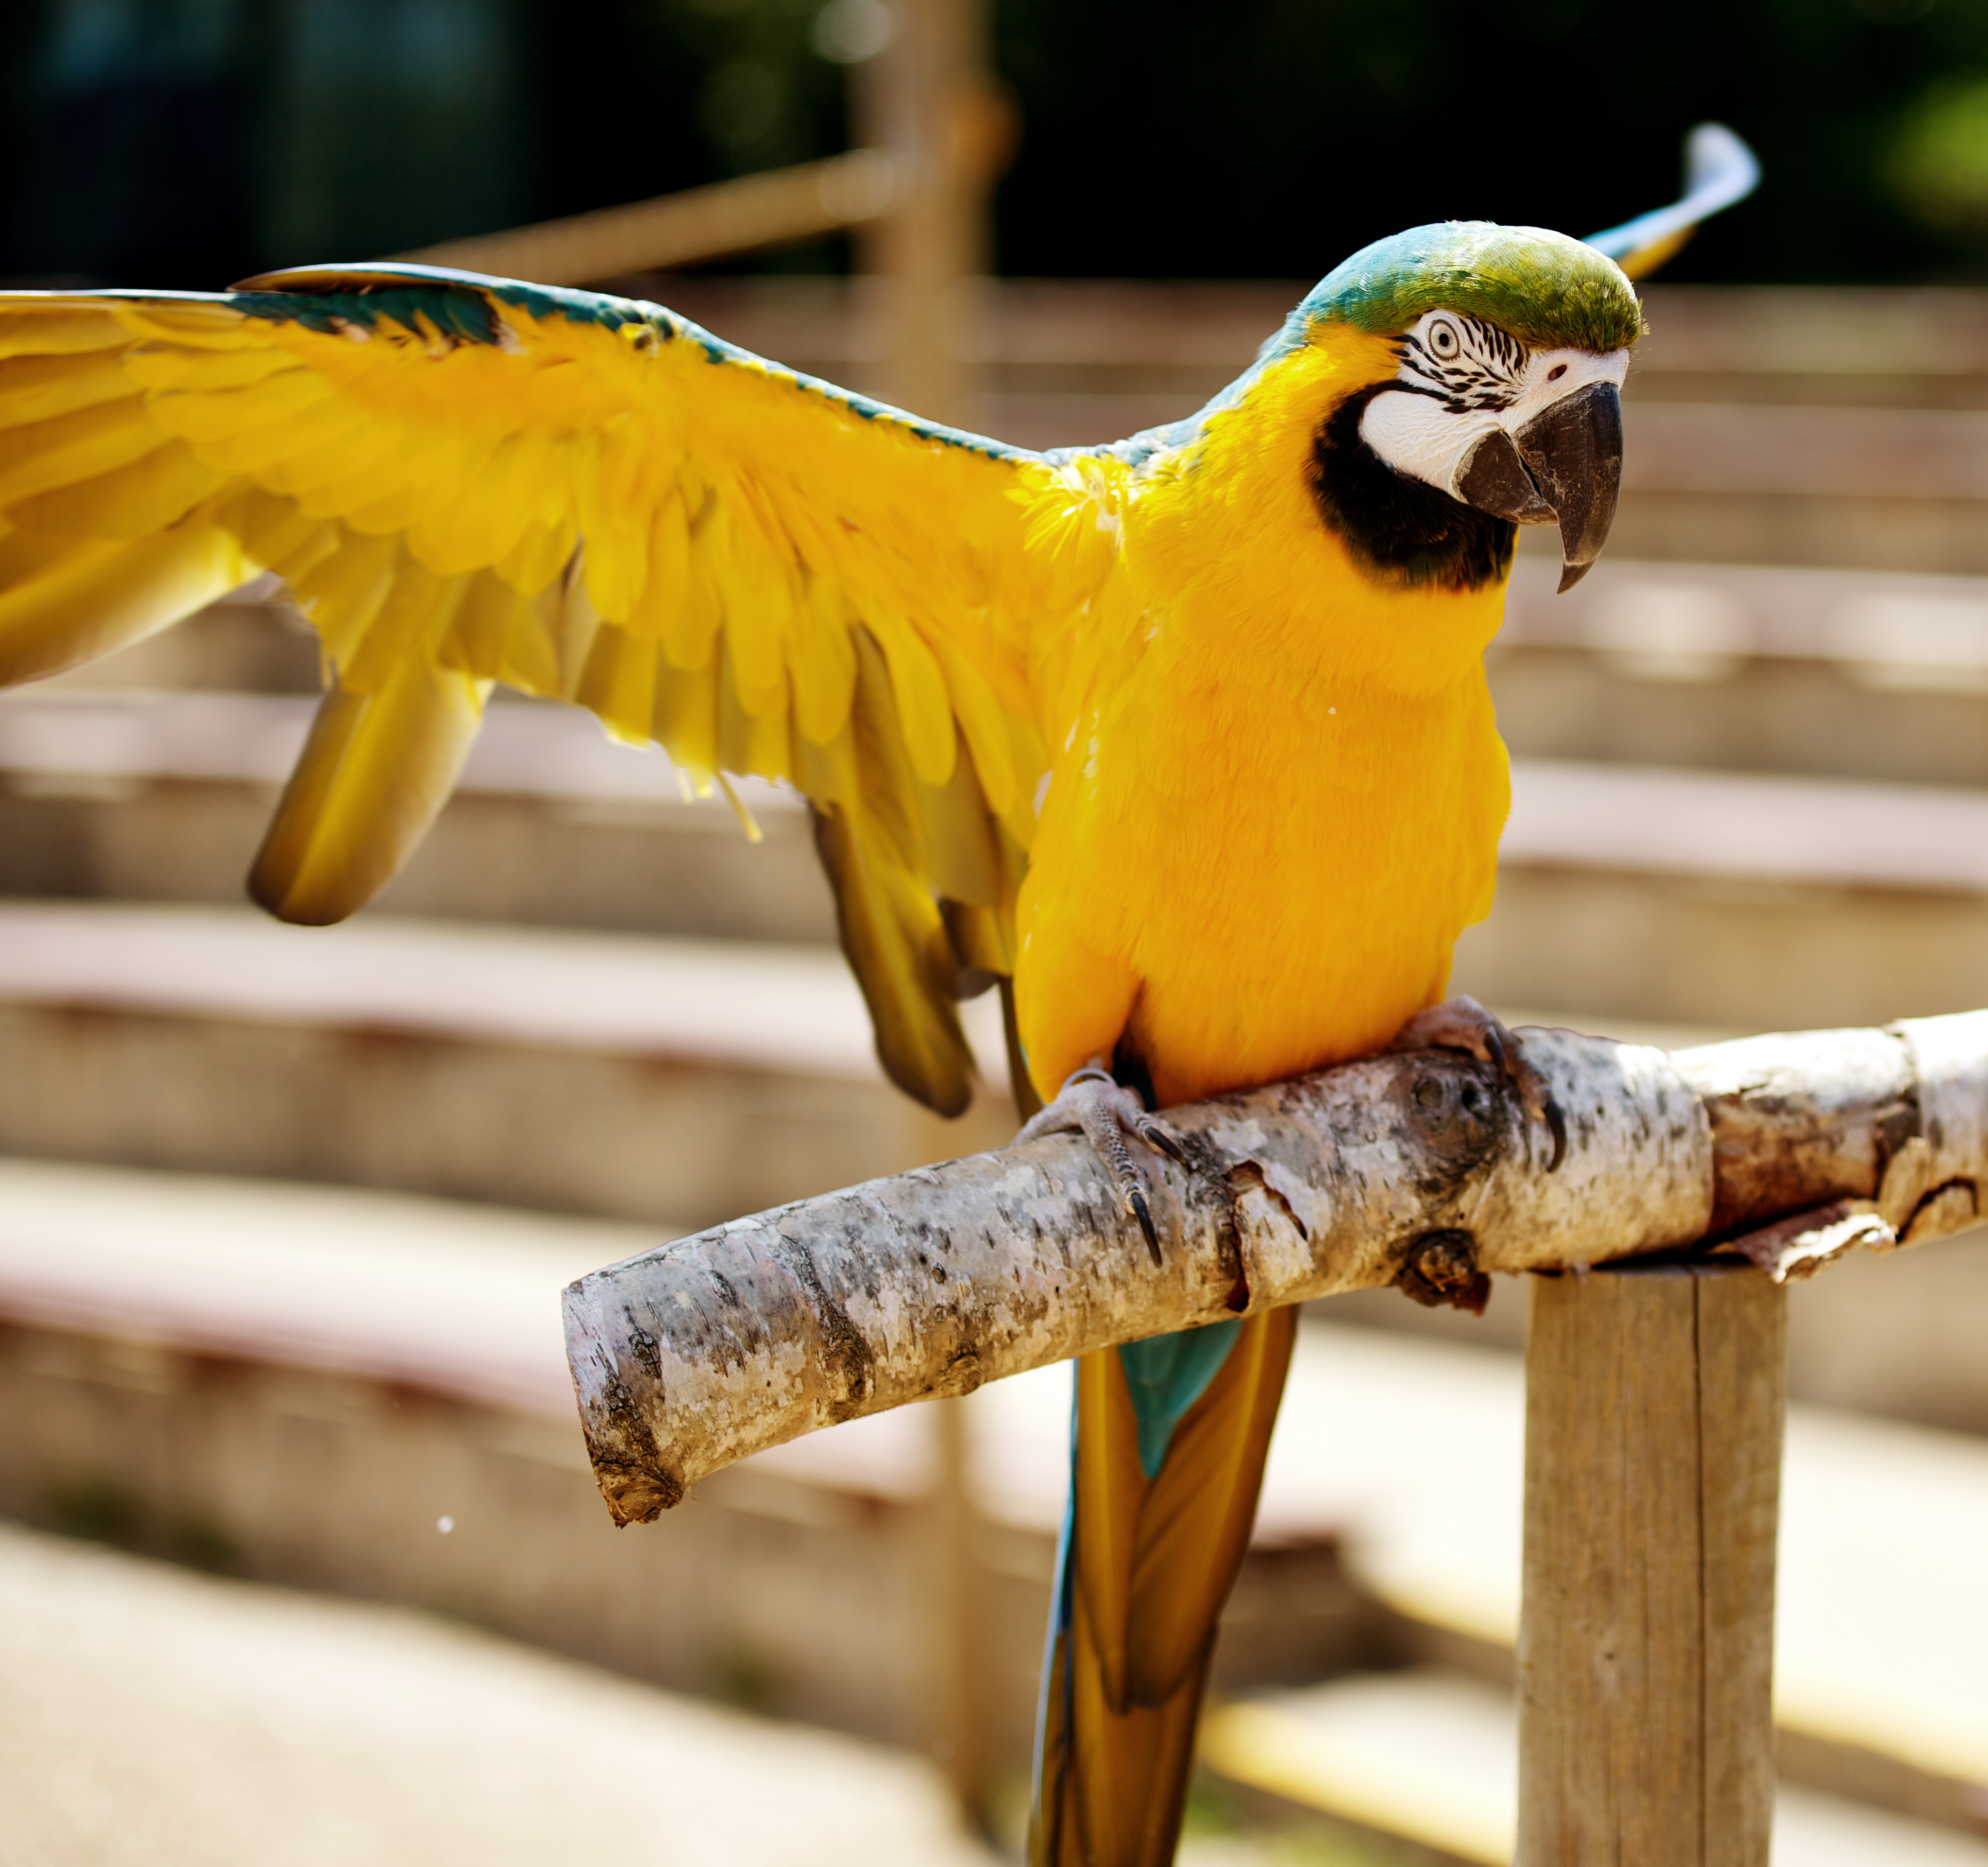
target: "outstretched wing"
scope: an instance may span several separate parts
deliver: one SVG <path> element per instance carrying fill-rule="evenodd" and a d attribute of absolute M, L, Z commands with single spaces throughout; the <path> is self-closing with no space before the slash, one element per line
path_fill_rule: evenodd
<path fill-rule="evenodd" d="M 256 899 L 286 920 L 322 923 L 350 914 L 387 881 L 447 798 L 493 681 L 587 705 L 624 740 L 659 742 L 705 786 L 726 771 L 789 780 L 810 798 L 848 954 L 869 1001 L 886 1069 L 913 1096 L 948 1112 L 969 1099 L 970 1058 L 952 1008 L 962 987 L 1012 971 L 1013 910 L 1045 762 L 1030 688 L 1029 632 L 1060 603 L 1018 498 L 1040 457 L 928 424 L 751 356 L 654 305 L 420 268 L 377 267 L 287 272 L 228 295 L 15 295 L 0 303 L 0 682 L 46 675 L 164 626 L 265 570 L 280 573 L 320 634 L 330 688 L 252 873 Z"/>

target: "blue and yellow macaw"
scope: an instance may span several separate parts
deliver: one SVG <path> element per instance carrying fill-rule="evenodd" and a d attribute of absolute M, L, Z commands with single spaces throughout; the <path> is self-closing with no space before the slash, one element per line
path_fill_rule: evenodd
<path fill-rule="evenodd" d="M 956 1113 L 972 1092 L 956 998 L 1000 980 L 1018 1082 L 1046 1104 L 1030 1128 L 1080 1127 L 1161 1255 L 1138 1149 L 1175 1145 L 1138 1091 L 1166 1105 L 1270 1081 L 1399 1042 L 1456 1042 L 1502 1062 L 1532 1112 L 1553 1119 L 1516 1045 L 1474 1004 L 1444 998 L 1454 939 L 1489 909 L 1508 780 L 1483 674 L 1520 523 L 1557 524 L 1570 582 L 1601 549 L 1620 473 L 1619 388 L 1642 318 L 1623 268 L 1709 211 L 1708 190 L 1596 242 L 1472 221 L 1419 228 L 1357 253 L 1303 299 L 1249 372 L 1193 418 L 1110 447 L 1034 453 L 934 425 L 743 353 L 655 305 L 408 266 L 322 266 L 268 275 L 223 295 L 90 292 L 0 296 L 0 681 L 45 676 L 154 632 L 265 572 L 279 574 L 320 633 L 329 690 L 250 876 L 254 897 L 282 919 L 320 924 L 353 913 L 387 880 L 448 795 L 494 683 L 581 704 L 630 743 L 658 743 L 706 788 L 734 772 L 789 782 L 805 795 L 886 1069 L 912 1096 Z M 1073 1484 L 1046 1676 L 1033 1854 L 1060 1867 L 1147 1867 L 1173 1852 L 1215 1622 L 1246 1546 L 1294 1327 L 1238 1288 L 1234 1321 L 1086 1357 L 1078 1368 Z"/>

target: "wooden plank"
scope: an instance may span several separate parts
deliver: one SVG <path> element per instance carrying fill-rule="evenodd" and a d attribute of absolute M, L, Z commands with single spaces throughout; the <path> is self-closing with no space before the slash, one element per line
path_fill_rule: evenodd
<path fill-rule="evenodd" d="M 1593 650 L 1625 664 L 1667 657 L 1672 665 L 1648 667 L 1646 678 L 1702 684 L 1732 674 L 1749 658 L 1824 661 L 1845 667 L 1856 680 L 1885 689 L 1931 685 L 1980 693 L 1988 680 L 1988 578 L 1765 565 L 1644 561 L 1614 551 L 1575 591 L 1557 596 L 1558 558 L 1530 553 L 1523 539 L 1509 589 L 1500 647 L 1556 647 Z"/>
<path fill-rule="evenodd" d="M 1543 1281 L 1537 1285 L 1528 1369 L 1526 1548 L 1519 1669 L 1522 1726 L 1520 1861 L 1526 1867 L 1581 1867 L 1604 1861 L 1681 1867 L 1700 1860 L 1699 1734 L 1688 1710 L 1701 1697 L 1702 1648 L 1694 1596 L 1698 1558 L 1692 1281 L 1682 1274 L 1672 1277 Z"/>
<path fill-rule="evenodd" d="M 519 278 L 553 286 L 583 285 L 624 274 L 685 265 L 809 238 L 864 223 L 889 209 L 895 196 L 894 174 L 890 160 L 874 150 L 858 149 L 837 157 L 533 225 L 450 241 L 394 256 L 401 261 Z"/>
<path fill-rule="evenodd" d="M 1961 787 L 1867 783 L 1841 778 L 1658 768 L 1574 760 L 1513 759 L 1513 808 L 1499 850 L 1501 863 L 1884 890 L 1988 893 L 1988 795 Z"/>
<path fill-rule="evenodd" d="M 933 1483 L 926 1508 L 925 1622 L 921 1642 L 929 1671 L 931 1750 L 970 1821 L 984 1825 L 989 1818 L 989 1798 L 997 1761 L 987 1713 L 986 1680 L 996 1657 L 986 1636 L 978 1549 L 980 1523 L 974 1497 L 971 1422 L 964 1399 L 941 1398 L 919 1410 L 932 1440 Z"/>
<path fill-rule="evenodd" d="M 1491 1683 L 1428 1666 L 1344 1674 L 1324 1682 L 1213 1705 L 1202 1724 L 1202 1764 L 1246 1788 L 1414 1845 L 1406 1859 L 1435 1867 L 1424 1848 L 1441 1862 L 1510 1867 L 1516 1805 L 1517 1729 L 1510 1694 Z M 1988 1842 L 1923 1821 L 1854 1805 L 1842 1781 L 1815 1778 L 1821 1795 L 1783 1784 L 1775 1808 L 1775 1867 L 1988 1867 Z M 1360 1861 L 1403 1859 L 1392 1852 L 1358 1854 Z"/>
<path fill-rule="evenodd" d="M 1983 295 L 1966 289 L 1725 288 L 1659 284 L 1644 289 L 1645 307 L 1652 335 L 1638 352 L 1638 370 L 1767 377 L 1922 377 L 1950 383 L 1988 374 L 1988 324 L 1983 317 Z"/>
<path fill-rule="evenodd" d="M 1783 397 L 1787 388 L 1848 406 L 1845 391 L 1872 406 L 1980 407 L 1969 397 L 1988 376 L 1988 292 L 1960 288 L 1925 291 L 1683 287 L 1658 284 L 1642 291 L 1651 334 L 1638 345 L 1629 393 L 1658 400 Z M 1114 373 L 1158 365 L 1211 369 L 1224 382 L 1246 367 L 1262 342 L 1317 281 L 1314 275 L 1276 281 L 1001 279 L 989 282 L 995 315 L 984 332 L 985 360 L 1011 365 L 1087 366 Z M 873 354 L 849 322 L 860 282 L 817 279 L 705 279 L 673 282 L 669 302 L 713 329 L 756 349 L 770 325 L 780 327 L 767 353 L 791 360 L 837 361 Z M 881 59 L 856 68 L 859 86 L 878 76 Z M 884 130 L 867 121 L 861 131 L 881 147 Z M 1321 268 L 1340 256 L 1320 252 Z"/>
<path fill-rule="evenodd" d="M 1899 890 L 1939 890 L 1988 896 L 1988 794 L 1979 787 L 1867 782 L 1834 777 L 1656 768 L 1592 759 L 1513 758 L 1513 804 L 1499 850 L 1502 864 Z M 0 697 L 0 773 L 40 780 L 195 780 L 265 786 L 283 782 L 305 740 L 316 707 L 303 696 L 229 693 L 137 693 L 31 687 Z M 655 805 L 668 820 L 728 839 L 741 836 L 737 814 L 720 796 L 694 798 L 692 778 L 656 748 L 638 751 L 607 739 L 594 718 L 578 709 L 536 703 L 492 707 L 456 784 L 458 794 Z M 806 801 L 789 787 L 739 776 L 732 788 L 762 828 L 806 836 Z M 1988 625 L 1988 584 L 1981 605 Z"/>
<path fill-rule="evenodd" d="M 1882 498 L 1978 500 L 1988 496 L 1988 413 L 1943 409 L 1644 402 L 1635 407 L 1628 419 L 1623 483 L 1626 495 L 1648 491 Z"/>
<path fill-rule="evenodd" d="M 0 902 L 0 1152 L 398 1187 L 543 1208 L 691 1225 L 1009 1139 L 1013 1106 L 990 1094 L 958 1125 L 930 1113 L 889 1087 L 877 1069 L 860 997 L 833 950 L 424 923 L 411 917 L 370 918 L 307 934 L 242 909 Z M 999 1058 L 999 1009 L 989 996 L 967 1008 L 984 1045 L 990 1010 Z"/>
<path fill-rule="evenodd" d="M 1692 1277 L 1697 1307 L 1700 1494 L 1702 1527 L 1702 1612 L 1707 1676 L 1703 1713 L 1704 1801 L 1707 1861 L 1720 1867 L 1752 1867 L 1767 1861 L 1776 1774 L 1772 1724 L 1772 1673 L 1779 1494 L 1786 1406 L 1786 1291 L 1760 1272 Z"/>
<path fill-rule="evenodd" d="M 1771 1656 L 1774 1545 L 1784 1384 L 1783 1293 L 1760 1274 L 1704 1266 L 1638 1267 L 1537 1281 L 1528 1356 L 1524 1595 L 1519 1659 L 1521 1732 L 1518 1862 L 1525 1867 L 1765 1867 L 1772 1804 Z"/>

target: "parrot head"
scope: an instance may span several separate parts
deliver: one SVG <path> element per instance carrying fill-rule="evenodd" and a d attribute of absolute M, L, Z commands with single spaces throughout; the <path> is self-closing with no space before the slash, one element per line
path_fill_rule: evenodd
<path fill-rule="evenodd" d="M 1264 363 L 1361 334 L 1381 373 L 1336 398 L 1317 430 L 1311 468 L 1314 491 L 1324 520 L 1368 569 L 1384 576 L 1471 586 L 1502 577 L 1509 564 L 1514 524 L 1557 524 L 1564 552 L 1563 591 L 1577 582 L 1598 556 L 1613 519 L 1622 465 L 1620 389 L 1643 320 L 1626 275 L 1596 248 L 1556 232 L 1480 222 L 1451 222 L 1415 228 L 1370 245 L 1341 263 L 1296 309 Z"/>

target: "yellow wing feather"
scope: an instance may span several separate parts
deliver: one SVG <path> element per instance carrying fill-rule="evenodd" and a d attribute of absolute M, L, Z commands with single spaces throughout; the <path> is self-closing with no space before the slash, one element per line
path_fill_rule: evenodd
<path fill-rule="evenodd" d="M 301 924 L 323 924 L 340 919 L 350 899 L 369 897 L 389 879 L 456 782 L 478 726 L 485 684 L 412 655 L 394 663 L 376 692 L 335 688 L 320 711 L 251 873 L 250 893 L 269 912 Z M 392 802 L 360 812 L 343 806 L 340 800 L 353 795 Z"/>
<path fill-rule="evenodd" d="M 320 633 L 331 690 L 252 873 L 255 897 L 286 919 L 337 920 L 389 880 L 449 793 L 492 682 L 580 702 L 621 740 L 659 742 L 706 786 L 722 771 L 792 781 L 810 798 L 850 957 L 871 1003 L 886 1065 L 902 1086 L 942 1110 L 965 1106 L 971 1067 L 953 997 L 1013 967 L 1013 912 L 1046 758 L 1033 684 L 1038 633 L 1080 607 L 1095 580 L 1030 541 L 1028 498 L 1045 471 L 1040 458 L 928 427 L 731 349 L 658 308 L 474 279 L 376 271 L 285 274 L 228 296 L 16 295 L 0 305 L 0 680 L 44 676 L 159 628 L 265 569 L 281 573 Z"/>

